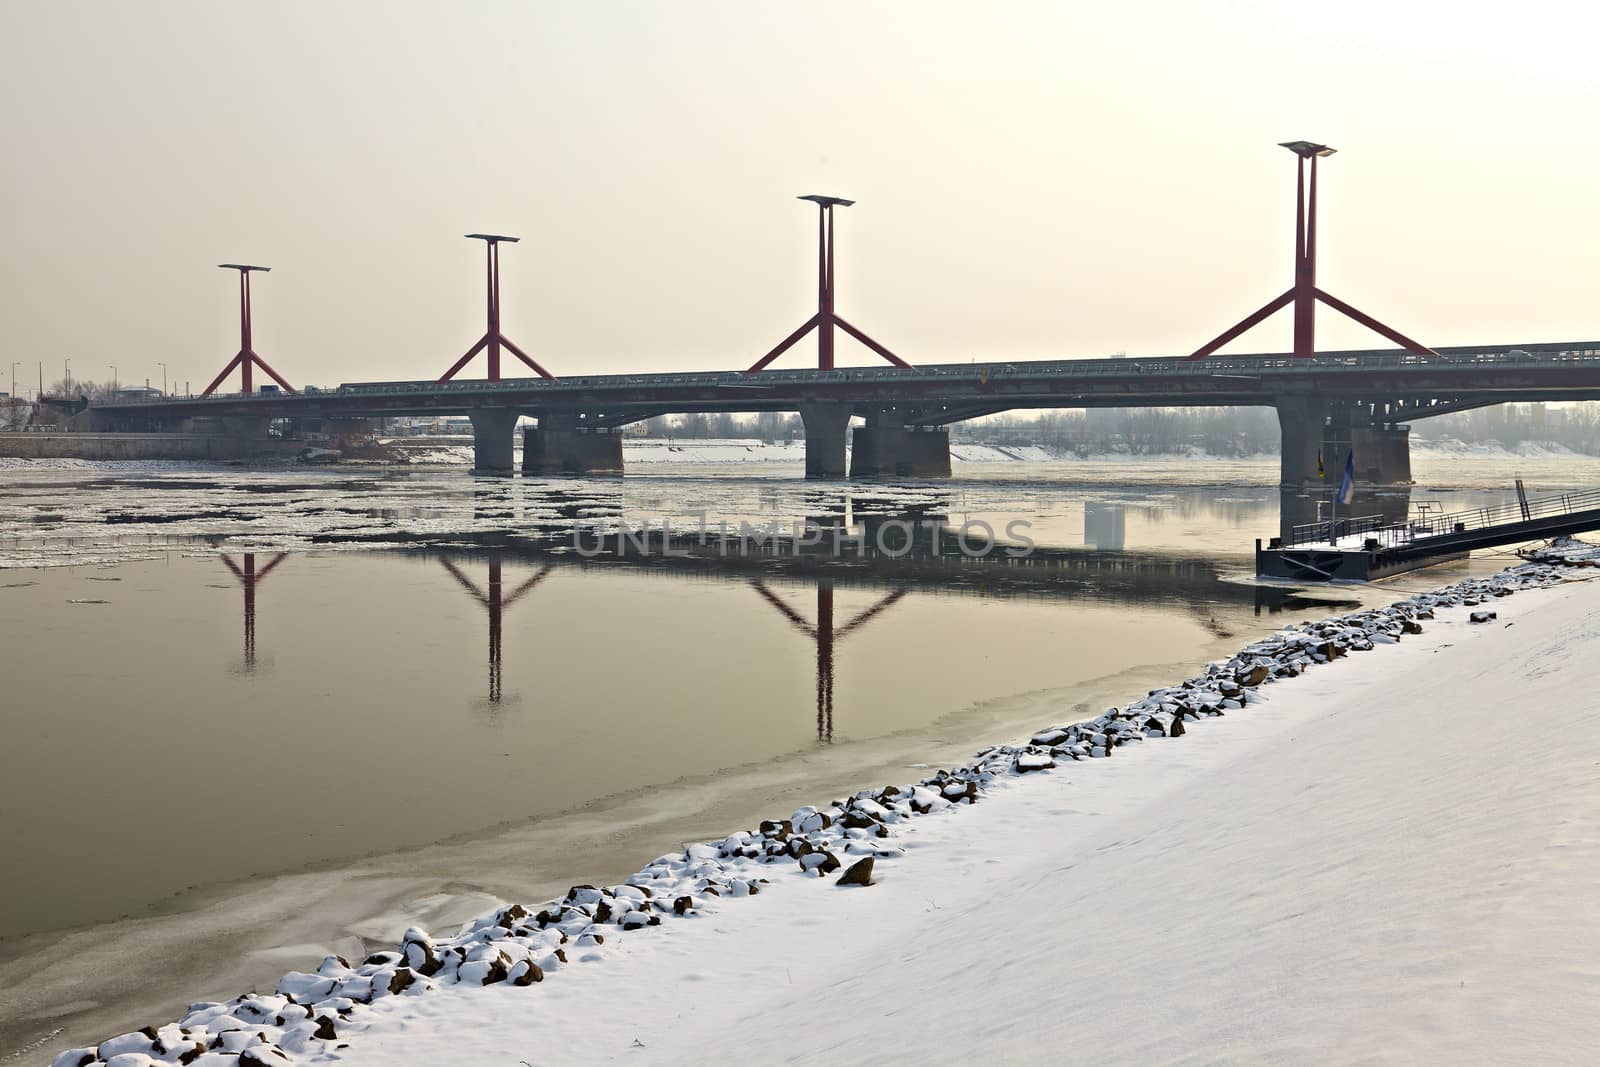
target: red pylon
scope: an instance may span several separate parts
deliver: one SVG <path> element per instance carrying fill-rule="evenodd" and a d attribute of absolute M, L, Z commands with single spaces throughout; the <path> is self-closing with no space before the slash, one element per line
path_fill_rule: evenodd
<path fill-rule="evenodd" d="M 1298 157 L 1295 264 L 1295 280 L 1292 288 L 1197 350 L 1188 359 L 1204 358 L 1292 302 L 1294 306 L 1294 357 L 1309 358 L 1315 354 L 1314 309 L 1317 300 L 1418 355 L 1437 355 L 1432 350 L 1316 287 L 1316 232 L 1317 160 L 1335 153 L 1329 146 L 1303 141 L 1281 143 Z M 1307 160 L 1310 164 L 1309 198 L 1307 194 Z"/>
<path fill-rule="evenodd" d="M 268 272 L 269 267 L 240 264 L 218 264 L 220 268 L 238 270 L 240 277 L 240 297 L 241 345 L 240 350 L 202 393 L 201 397 L 210 396 L 235 367 L 240 367 L 242 379 L 242 392 L 247 395 L 253 394 L 252 367 L 257 364 L 286 391 L 292 393 L 296 391 L 252 349 L 251 301 L 249 276 L 252 271 Z"/>
<path fill-rule="evenodd" d="M 492 382 L 500 381 L 500 349 L 502 345 L 544 379 L 555 380 L 555 376 L 548 372 L 501 332 L 500 315 L 498 243 L 503 242 L 517 243 L 520 238 L 509 236 L 477 233 L 465 235 L 468 239 L 478 239 L 486 242 L 487 262 L 487 329 L 485 334 L 437 380 L 442 383 L 448 381 L 481 351 L 487 349 L 488 372 L 487 379 Z"/>
<path fill-rule="evenodd" d="M 838 206 L 851 206 L 855 201 L 816 194 L 798 197 L 819 204 L 819 256 L 818 311 L 795 331 L 744 372 L 751 373 L 762 370 L 785 352 L 815 327 L 818 331 L 818 357 L 820 370 L 831 370 L 834 366 L 834 340 L 833 327 L 837 325 L 879 356 L 898 367 L 909 368 L 909 364 L 834 313 L 833 236 L 833 207 Z"/>

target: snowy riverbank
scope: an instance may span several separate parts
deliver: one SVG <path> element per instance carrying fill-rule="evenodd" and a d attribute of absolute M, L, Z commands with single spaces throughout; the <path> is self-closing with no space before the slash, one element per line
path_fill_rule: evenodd
<path fill-rule="evenodd" d="M 575 891 L 539 909 L 502 908 L 451 939 L 414 932 L 401 951 L 287 976 L 276 994 L 195 1007 L 180 1024 L 112 1040 L 97 1051 L 117 1067 L 159 1062 L 222 1064 L 342 1059 L 357 1063 L 678 1062 L 731 1059 L 855 1062 L 893 1057 L 942 1062 L 972 1053 L 1110 1061 L 1291 1061 L 1576 1062 L 1600 1032 L 1577 1004 L 1593 994 L 1597 910 L 1587 889 L 1600 870 L 1593 768 L 1600 755 L 1600 703 L 1588 696 L 1583 666 L 1600 636 L 1595 586 L 1565 584 L 1592 571 L 1533 565 L 1261 641 L 1195 679 L 1084 725 L 1041 731 L 1030 744 L 986 749 L 969 768 L 874 792 L 659 859 L 621 886 Z M 871 888 L 835 889 L 840 875 L 871 859 Z M 95 1049 L 60 1055 L 56 1063 L 95 1063 Z M 1493 610 L 1492 623 L 1468 623 L 1469 612 Z"/>

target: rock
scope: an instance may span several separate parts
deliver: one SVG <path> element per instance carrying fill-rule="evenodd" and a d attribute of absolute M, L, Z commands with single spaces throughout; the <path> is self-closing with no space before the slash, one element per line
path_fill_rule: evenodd
<path fill-rule="evenodd" d="M 875 859 L 871 856 L 867 856 L 854 863 L 844 871 L 836 881 L 837 885 L 850 885 L 869 886 L 873 884 L 872 873 Z"/>
<path fill-rule="evenodd" d="M 1018 774 L 1054 768 L 1056 764 L 1048 755 L 1033 753 L 1025 753 L 1016 758 L 1015 767 Z"/>
<path fill-rule="evenodd" d="M 407 989 L 415 982 L 416 974 L 411 968 L 403 967 L 395 972 L 388 985 L 389 994 L 397 995 Z"/>
<path fill-rule="evenodd" d="M 317 1027 L 313 1035 L 322 1040 L 335 1040 L 338 1036 L 332 1019 L 325 1015 L 317 1018 Z"/>
<path fill-rule="evenodd" d="M 820 876 L 838 869 L 841 865 L 839 860 L 832 852 L 819 850 L 800 857 L 800 865 L 802 870 L 807 873 L 814 873 Z"/>
<path fill-rule="evenodd" d="M 1246 687 L 1256 687 L 1264 683 L 1270 675 L 1270 669 L 1264 664 L 1257 664 L 1239 679 L 1239 683 Z"/>
<path fill-rule="evenodd" d="M 148 1054 L 153 1046 L 153 1030 L 149 1033 L 142 1030 L 119 1035 L 101 1043 L 96 1050 L 96 1058 L 106 1061 L 123 1054 Z"/>
<path fill-rule="evenodd" d="M 1497 613 L 1493 611 L 1473 611 L 1469 617 L 1469 622 L 1476 624 L 1486 623 L 1497 619 Z"/>
<path fill-rule="evenodd" d="M 509 979 L 514 986 L 524 987 L 544 980 L 544 972 L 538 965 L 530 960 L 523 960 L 514 964 L 509 970 Z"/>
<path fill-rule="evenodd" d="M 427 934 L 416 927 L 407 928 L 402 940 L 401 953 L 409 967 L 425 977 L 437 973 L 441 965 L 435 946 Z"/>
<path fill-rule="evenodd" d="M 691 896 L 685 895 L 677 898 L 674 902 L 673 909 L 675 914 L 681 916 L 693 909 L 693 901 Z"/>

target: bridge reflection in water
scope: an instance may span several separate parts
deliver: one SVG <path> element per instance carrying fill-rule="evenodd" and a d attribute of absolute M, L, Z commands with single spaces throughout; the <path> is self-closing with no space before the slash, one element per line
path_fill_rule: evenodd
<path fill-rule="evenodd" d="M 1203 554 L 1124 550 L 1129 512 L 1157 522 L 1173 508 L 1172 502 L 1142 504 L 1137 495 L 1117 494 L 1084 501 L 1082 547 L 1039 546 L 1026 553 L 996 537 L 986 539 L 950 520 L 952 497 L 942 492 L 912 503 L 888 493 L 810 498 L 806 538 L 754 540 L 699 530 L 670 538 L 658 528 L 642 542 L 619 534 L 627 519 L 620 500 L 585 492 L 546 500 L 528 514 L 502 494 L 485 494 L 477 509 L 526 519 L 519 532 L 474 534 L 479 546 L 468 550 L 422 543 L 402 556 L 432 560 L 485 612 L 487 625 L 485 709 L 517 699 L 505 686 L 506 614 L 559 572 L 575 580 L 593 574 L 746 587 L 811 643 L 817 742 L 834 741 L 837 679 L 842 642 L 888 615 L 888 642 L 874 653 L 875 663 L 897 672 L 896 641 L 914 649 L 927 624 L 925 612 L 913 612 L 904 624 L 894 623 L 892 608 L 913 593 L 943 597 L 1045 600 L 1184 614 L 1219 638 L 1247 629 L 1241 616 L 1309 608 L 1335 609 L 1359 603 L 1347 594 L 1251 584 L 1245 562 L 1232 566 Z M 257 585 L 288 558 L 281 551 L 259 568 L 255 553 L 220 557 L 244 589 L 244 674 L 255 672 Z M 1283 493 L 1283 522 L 1297 523 L 1326 513 L 1326 493 Z M 555 593 L 551 615 L 536 621 L 548 629 L 606 625 L 570 613 L 573 592 Z M 1406 513 L 1408 488 L 1360 496 L 1353 512 Z M 573 549 L 573 531 L 592 524 L 597 558 L 581 558 Z M 865 596 L 841 619 L 835 597 L 843 591 Z M 578 649 L 606 639 L 603 632 L 572 634 Z M 941 624 L 956 633 L 966 625 L 964 613 Z M 413 625 L 439 616 L 422 611 L 408 618 Z M 559 672 L 545 675 L 544 683 L 560 688 Z M 510 573 L 517 563 L 533 569 L 524 576 Z M 764 671 L 788 658 L 780 649 Z M 675 625 L 672 608 L 658 622 Z M 1244 500 L 1237 507 L 1259 509 L 1259 502 Z M 815 605 L 797 603 L 796 591 Z"/>
<path fill-rule="evenodd" d="M 1360 603 L 1346 593 L 1324 589 L 1314 592 L 1237 581 L 1212 559 L 1177 554 L 1041 549 L 1031 558 L 1009 557 L 998 551 L 976 560 L 946 550 L 946 518 L 919 507 L 901 519 L 861 514 L 856 531 L 909 538 L 896 548 L 905 554 L 807 557 L 787 551 L 721 555 L 628 555 L 589 560 L 574 558 L 566 541 L 554 547 L 522 543 L 471 551 L 401 553 L 405 557 L 436 561 L 457 586 L 484 609 L 487 620 L 487 708 L 515 699 L 505 685 L 506 613 L 558 574 L 565 582 L 603 574 L 651 581 L 745 586 L 812 645 L 816 742 L 830 744 L 836 737 L 835 705 L 842 643 L 871 626 L 888 627 L 873 656 L 881 667 L 884 640 L 898 641 L 895 606 L 913 596 L 1043 601 L 1171 612 L 1186 615 L 1217 637 L 1230 637 L 1246 628 L 1243 617 L 1314 608 L 1319 614 Z M 254 662 L 254 583 L 283 561 L 281 554 L 259 572 L 251 555 L 237 571 L 247 590 L 247 653 Z M 913 649 L 926 634 L 927 616 L 922 611 L 906 618 L 905 647 Z M 868 594 L 842 617 L 836 602 L 839 593 Z M 570 612 L 573 591 L 557 594 L 549 611 Z M 512 664 L 531 648 L 531 634 L 512 646 Z M 548 643 L 550 626 L 586 625 L 547 617 L 539 620 Z M 574 633 L 580 647 L 604 634 Z M 889 670 L 914 669 L 909 657 L 896 666 L 891 656 Z M 518 563 L 534 569 L 524 577 L 510 574 Z M 558 675 L 546 673 L 544 683 L 559 688 Z M 880 526 L 892 520 L 902 524 L 888 531 Z M 961 628 L 963 616 L 943 624 Z"/>
<path fill-rule="evenodd" d="M 502 559 L 496 556 L 489 559 L 487 591 L 482 590 L 451 560 L 442 557 L 439 561 L 449 574 L 475 599 L 485 608 L 488 616 L 488 704 L 497 705 L 503 701 L 503 621 L 505 611 L 514 606 L 549 576 L 554 567 L 547 563 L 536 573 L 524 581 L 508 595 L 503 595 Z"/>
<path fill-rule="evenodd" d="M 258 585 L 287 558 L 288 552 L 279 552 L 258 572 L 256 568 L 256 554 L 250 551 L 242 554 L 242 563 L 237 563 L 226 553 L 220 557 L 222 561 L 240 583 L 244 593 L 243 613 L 244 629 L 244 640 L 242 666 L 242 673 L 254 673 L 257 666 L 256 641 L 256 597 Z"/>
<path fill-rule="evenodd" d="M 857 614 L 842 626 L 836 628 L 834 622 L 834 585 L 832 579 L 821 579 L 816 584 L 816 621 L 813 625 L 770 590 L 764 581 L 756 579 L 751 582 L 752 588 L 788 620 L 798 631 L 813 639 L 816 647 L 816 685 L 817 737 L 819 742 L 831 743 L 833 739 L 834 671 L 836 643 L 862 627 L 904 597 L 910 591 L 904 588 L 893 591 Z"/>

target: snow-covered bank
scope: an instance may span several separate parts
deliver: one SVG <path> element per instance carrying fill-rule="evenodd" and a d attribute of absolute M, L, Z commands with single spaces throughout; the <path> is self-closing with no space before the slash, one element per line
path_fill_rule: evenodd
<path fill-rule="evenodd" d="M 1525 570 L 1265 641 L 1198 678 L 1083 726 L 1043 730 L 1029 746 L 988 749 L 968 769 L 869 794 L 658 860 L 623 886 L 575 891 L 540 910 L 503 909 L 452 940 L 412 934 L 402 956 L 382 953 L 353 968 L 330 958 L 316 975 L 288 975 L 277 995 L 198 1007 L 178 1026 L 110 1041 L 98 1051 L 169 1063 L 208 1047 L 197 1063 L 308 1061 L 338 1054 L 383 1063 L 588 1061 L 622 1054 L 651 1061 L 726 1058 L 864 1060 L 884 1053 L 942 1061 L 979 1047 L 1004 1054 L 1140 1060 L 1194 1048 L 1202 1058 L 1360 1058 L 1333 1038 L 1358 1015 L 1363 1039 L 1399 1036 L 1370 1023 L 1406 1009 L 1408 967 L 1440 968 L 1441 936 L 1475 942 L 1507 904 L 1499 865 L 1546 843 L 1539 828 L 1553 810 L 1575 819 L 1585 798 L 1562 790 L 1564 769 L 1593 767 L 1593 753 L 1564 746 L 1593 710 L 1553 700 L 1506 717 L 1501 701 L 1529 704 L 1574 690 L 1551 646 L 1594 640 L 1593 602 L 1572 597 L 1519 620 L 1517 629 L 1469 626 L 1460 607 L 1427 617 L 1441 603 L 1489 599 L 1506 623 L 1542 598 L 1496 595 L 1561 580 L 1554 568 Z M 1345 661 L 1257 701 L 1260 684 L 1427 627 L 1358 670 Z M 800 873 L 872 857 L 881 886 L 848 892 Z M 1516 811 L 1466 802 L 1493 793 L 1512 771 L 1518 783 L 1556 784 L 1512 795 Z M 1561 995 L 1533 977 L 1538 1003 L 1511 1000 L 1511 1010 L 1532 1021 Z M 1569 860 L 1567 871 L 1541 872 L 1557 893 L 1595 869 Z M 1499 662 L 1535 664 L 1527 677 L 1501 679 Z M 1286 1003 L 1325 1023 L 1285 1025 Z M 752 1031 L 789 1035 L 774 1043 L 749 1044 Z M 1437 1001 L 1451 983 L 1418 984 Z M 1569 900 L 1561 918 L 1587 928 Z M 1400 878 L 1387 863 L 1426 869 Z"/>

